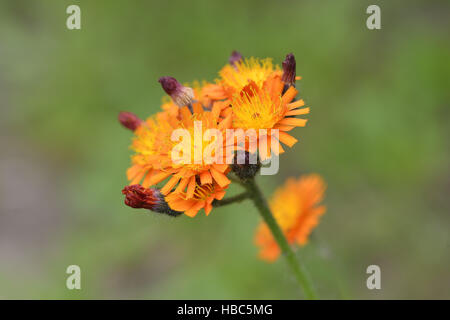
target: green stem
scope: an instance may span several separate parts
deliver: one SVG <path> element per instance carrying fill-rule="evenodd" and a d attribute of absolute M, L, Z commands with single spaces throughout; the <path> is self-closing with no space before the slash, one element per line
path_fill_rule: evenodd
<path fill-rule="evenodd" d="M 271 231 L 274 238 L 277 242 L 297 280 L 302 288 L 307 299 L 318 299 L 310 279 L 307 273 L 296 257 L 292 249 L 289 245 L 282 231 L 273 216 L 269 208 L 265 198 L 256 184 L 254 179 L 249 179 L 244 182 L 244 184 L 251 198 L 265 222 Z"/>
<path fill-rule="evenodd" d="M 244 192 L 235 196 L 231 197 L 221 200 L 214 200 L 213 204 L 211 204 L 215 207 L 218 207 L 242 201 L 248 198 L 249 197 L 249 193 L 248 192 Z"/>

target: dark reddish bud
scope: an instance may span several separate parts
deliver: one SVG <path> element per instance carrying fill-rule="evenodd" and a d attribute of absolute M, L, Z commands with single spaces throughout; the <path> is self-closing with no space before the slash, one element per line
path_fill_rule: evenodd
<path fill-rule="evenodd" d="M 235 67 L 236 67 L 237 63 L 241 63 L 239 62 L 242 61 L 243 57 L 242 56 L 238 51 L 233 51 L 229 59 L 229 64 Z"/>
<path fill-rule="evenodd" d="M 121 193 L 125 195 L 125 204 L 133 208 L 142 208 L 150 210 L 156 212 L 160 213 L 164 213 L 173 216 L 177 216 L 181 214 L 181 213 L 173 210 L 169 207 L 164 197 L 158 189 L 154 188 L 145 188 L 138 184 L 133 185 L 125 186 Z"/>
<path fill-rule="evenodd" d="M 253 178 L 257 174 L 261 167 L 261 162 L 260 162 L 256 153 L 251 154 L 246 151 L 243 155 L 239 150 L 235 155 L 233 163 L 231 166 L 231 170 L 235 173 L 237 177 L 244 181 Z"/>
<path fill-rule="evenodd" d="M 282 81 L 286 84 L 290 86 L 294 85 L 295 84 L 296 70 L 296 61 L 294 56 L 292 53 L 288 53 L 290 54 L 287 54 L 285 59 L 282 63 L 283 70 Z"/>
<path fill-rule="evenodd" d="M 118 118 L 119 122 L 126 128 L 130 130 L 134 131 L 140 126 L 143 121 L 140 119 L 134 114 L 130 112 L 120 112 Z"/>
<path fill-rule="evenodd" d="M 159 81 L 164 91 L 169 95 L 170 95 L 175 104 L 177 104 L 179 107 L 191 105 L 194 99 L 194 93 L 192 88 L 183 86 L 173 77 L 166 76 L 161 78 L 157 81 Z"/>

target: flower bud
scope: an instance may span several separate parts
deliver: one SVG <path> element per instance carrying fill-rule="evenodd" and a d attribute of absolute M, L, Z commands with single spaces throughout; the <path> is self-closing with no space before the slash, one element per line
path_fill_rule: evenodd
<path fill-rule="evenodd" d="M 130 130 L 135 131 L 140 125 L 143 121 L 137 117 L 134 113 L 128 112 L 120 112 L 118 116 L 118 119 L 121 124 L 126 128 Z"/>
<path fill-rule="evenodd" d="M 236 68 L 237 63 L 241 63 L 239 62 L 242 61 L 243 58 L 241 54 L 237 51 L 233 51 L 229 59 L 229 64 Z"/>
<path fill-rule="evenodd" d="M 164 91 L 169 95 L 170 95 L 175 104 L 181 107 L 185 106 L 189 106 L 193 103 L 194 97 L 194 93 L 192 88 L 183 86 L 173 77 L 166 76 L 161 78 L 157 81 L 159 81 Z"/>
<path fill-rule="evenodd" d="M 295 84 L 296 72 L 296 61 L 294 56 L 292 53 L 288 53 L 290 54 L 287 54 L 285 59 L 282 63 L 283 70 L 282 81 L 288 86 L 294 86 Z"/>
<path fill-rule="evenodd" d="M 243 162 L 242 164 L 238 163 L 238 157 L 239 152 L 235 155 L 233 163 L 231 166 L 231 170 L 236 174 L 236 176 L 242 180 L 246 180 L 252 178 L 257 174 L 261 167 L 261 162 L 260 162 L 256 153 L 252 154 L 246 151 L 245 152 L 244 159 L 239 162 Z"/>
<path fill-rule="evenodd" d="M 128 206 L 135 208 L 142 208 L 150 210 L 155 212 L 167 214 L 173 216 L 177 216 L 181 214 L 181 212 L 173 211 L 168 205 L 164 197 L 158 189 L 154 188 L 145 188 L 138 184 L 126 186 L 121 193 L 125 195 L 125 199 L 124 203 Z"/>

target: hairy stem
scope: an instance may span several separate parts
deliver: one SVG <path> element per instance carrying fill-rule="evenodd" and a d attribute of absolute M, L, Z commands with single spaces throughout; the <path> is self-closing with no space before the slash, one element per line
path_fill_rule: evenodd
<path fill-rule="evenodd" d="M 317 297 L 310 279 L 304 268 L 296 257 L 292 249 L 289 245 L 283 233 L 271 212 L 269 208 L 266 200 L 255 182 L 254 178 L 245 181 L 244 184 L 248 192 L 250 197 L 254 203 L 265 222 L 271 231 L 274 238 L 278 244 L 286 259 L 298 282 L 302 288 L 307 299 L 316 299 Z"/>
<path fill-rule="evenodd" d="M 225 199 L 219 200 L 213 200 L 215 201 L 211 204 L 215 207 L 218 207 L 234 203 L 242 201 L 248 198 L 249 197 L 249 193 L 248 192 L 244 192 L 234 196 Z"/>

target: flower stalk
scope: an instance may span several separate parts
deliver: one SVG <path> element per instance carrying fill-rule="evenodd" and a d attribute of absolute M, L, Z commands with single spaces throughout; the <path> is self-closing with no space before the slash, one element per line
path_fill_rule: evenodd
<path fill-rule="evenodd" d="M 311 281 L 305 269 L 297 259 L 294 252 L 288 243 L 281 229 L 272 214 L 265 198 L 253 178 L 244 181 L 244 185 L 258 211 L 269 228 L 273 236 L 283 253 L 286 259 L 298 282 L 302 288 L 306 298 L 312 300 L 318 299 Z"/>
<path fill-rule="evenodd" d="M 248 198 L 249 197 L 249 193 L 247 192 L 243 192 L 235 196 L 220 200 L 215 200 L 213 201 L 213 205 L 214 207 L 218 207 L 228 205 L 233 203 L 240 202 Z"/>

